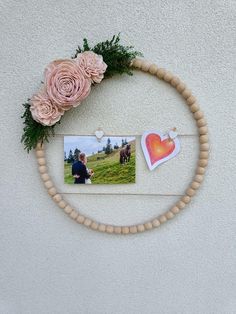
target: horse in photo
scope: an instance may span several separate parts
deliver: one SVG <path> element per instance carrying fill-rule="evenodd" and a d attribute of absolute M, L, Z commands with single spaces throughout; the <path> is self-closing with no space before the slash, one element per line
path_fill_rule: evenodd
<path fill-rule="evenodd" d="M 130 161 L 131 155 L 131 145 L 129 144 L 127 144 L 126 147 L 125 146 L 122 150 L 121 148 L 120 155 L 120 164 L 124 164 Z"/>

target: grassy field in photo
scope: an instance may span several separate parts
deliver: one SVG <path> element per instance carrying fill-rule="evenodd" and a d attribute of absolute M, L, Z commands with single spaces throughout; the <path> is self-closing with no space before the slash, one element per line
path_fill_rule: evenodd
<path fill-rule="evenodd" d="M 136 160 L 135 155 L 135 141 L 133 141 L 128 143 L 131 144 L 131 157 L 130 161 L 125 164 L 121 165 L 120 162 L 120 152 L 121 148 L 118 149 L 107 155 L 104 152 L 90 156 L 88 158 L 87 169 L 93 169 L 94 173 L 95 173 L 91 180 L 92 180 L 92 184 L 120 184 L 135 183 L 135 164 Z M 72 165 L 65 162 L 64 165 L 64 182 L 68 184 L 74 184 L 74 179 L 71 173 L 71 169 Z"/>

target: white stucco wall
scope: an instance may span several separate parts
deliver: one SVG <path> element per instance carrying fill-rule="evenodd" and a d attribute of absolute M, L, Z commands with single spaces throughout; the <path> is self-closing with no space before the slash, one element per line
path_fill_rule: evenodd
<path fill-rule="evenodd" d="M 75 314 L 144 314 L 231 314 L 236 313 L 236 258 L 235 237 L 236 233 L 235 152 L 235 100 L 236 96 L 235 77 L 236 1 L 153 1 L 75 1 L 43 1 L 27 0 L 20 1 L 0 0 L 0 56 L 1 104 L 0 109 L 1 145 L 0 182 L 1 186 L 0 237 L 0 314 Z M 143 52 L 146 59 L 150 60 L 180 76 L 195 93 L 208 120 L 211 142 L 211 157 L 205 181 L 196 198 L 178 217 L 154 231 L 130 236 L 115 236 L 93 232 L 77 224 L 67 217 L 49 198 L 38 175 L 34 153 L 27 154 L 20 143 L 22 124 L 20 117 L 23 111 L 21 104 L 36 91 L 42 78 L 43 68 L 53 59 L 71 56 L 85 36 L 93 43 L 109 38 L 121 31 L 123 43 L 134 46 Z M 55 137 L 47 148 L 47 155 L 51 174 L 61 192 L 67 192 L 66 197 L 85 214 L 106 222 L 128 223 L 139 222 L 161 213 L 176 200 L 175 196 L 159 196 L 147 194 L 182 194 L 192 176 L 197 154 L 196 129 L 188 111 L 179 95 L 167 85 L 146 74 L 135 71 L 134 77 L 124 76 L 105 81 L 95 89 L 82 106 L 67 114 Z M 62 179 L 62 134 L 91 134 L 100 125 L 107 134 L 141 135 L 144 130 L 157 128 L 164 131 L 176 126 L 181 134 L 188 134 L 192 136 L 181 136 L 182 150 L 179 156 L 153 173 L 149 173 L 139 148 L 137 162 L 137 185 L 128 187 L 83 187 L 79 196 L 73 187 L 64 187 Z"/>

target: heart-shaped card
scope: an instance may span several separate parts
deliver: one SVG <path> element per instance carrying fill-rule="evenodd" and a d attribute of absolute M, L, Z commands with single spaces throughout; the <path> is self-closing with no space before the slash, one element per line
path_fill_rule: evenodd
<path fill-rule="evenodd" d="M 150 170 L 154 169 L 159 165 L 165 162 L 174 157 L 179 153 L 180 149 L 180 143 L 176 132 L 172 131 L 166 134 L 162 134 L 161 132 L 157 131 L 146 131 L 142 136 L 141 143 L 143 152 L 148 166 Z"/>

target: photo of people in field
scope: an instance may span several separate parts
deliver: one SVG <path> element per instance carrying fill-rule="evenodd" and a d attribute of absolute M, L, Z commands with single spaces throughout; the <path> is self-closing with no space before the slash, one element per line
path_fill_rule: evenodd
<path fill-rule="evenodd" d="M 135 166 L 136 161 L 135 138 L 129 136 L 125 137 L 121 136 L 117 137 L 116 136 L 104 137 L 99 141 L 95 136 L 64 136 L 64 182 L 67 184 L 120 184 L 135 183 Z"/>

